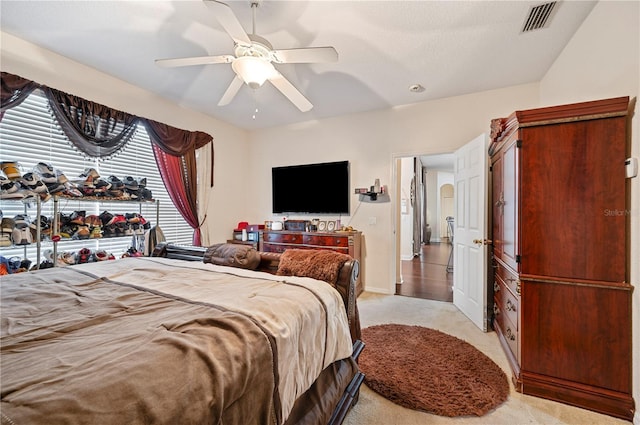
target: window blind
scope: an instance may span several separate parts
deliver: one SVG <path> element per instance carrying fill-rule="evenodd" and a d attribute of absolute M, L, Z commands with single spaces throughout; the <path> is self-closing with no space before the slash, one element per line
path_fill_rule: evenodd
<path fill-rule="evenodd" d="M 112 158 L 106 159 L 89 158 L 75 149 L 62 132 L 49 110 L 46 98 L 40 90 L 36 90 L 20 105 L 7 111 L 0 123 L 0 161 L 19 161 L 22 174 L 32 171 L 37 162 L 45 162 L 62 171 L 68 179 L 74 180 L 88 168 L 93 168 L 105 179 L 112 175 L 122 180 L 128 176 L 147 179 L 147 188 L 152 191 L 155 203 L 111 202 L 98 202 L 59 198 L 59 210 L 65 213 L 85 210 L 87 215 L 108 211 L 113 214 L 140 213 L 153 225 L 159 225 L 167 241 L 190 245 L 193 231 L 175 208 L 163 184 L 156 165 L 149 138 L 144 127 L 140 124 L 133 139 L 125 148 Z M 103 249 L 119 257 L 135 242 L 140 242 L 129 237 L 65 241 L 58 243 L 57 252 L 75 252 L 84 247 L 94 250 Z M 5 217 L 13 218 L 17 214 L 27 214 L 34 220 L 36 213 L 35 205 L 25 205 L 21 202 L 5 200 L 0 200 L 0 209 Z M 24 247 L 0 247 L 0 255 L 26 257 L 35 262 L 41 262 L 43 258 L 36 259 L 36 248 L 34 244 Z M 53 217 L 53 199 L 42 204 L 42 215 Z M 43 241 L 41 251 L 45 254 L 54 247 L 50 241 Z"/>

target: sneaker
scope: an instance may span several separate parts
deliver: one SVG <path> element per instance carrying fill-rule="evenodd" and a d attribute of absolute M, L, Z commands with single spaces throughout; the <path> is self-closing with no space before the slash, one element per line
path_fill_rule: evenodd
<path fill-rule="evenodd" d="M 77 263 L 77 257 L 75 253 L 71 252 L 64 252 L 60 254 L 59 255 L 59 259 L 66 265 L 73 265 Z"/>
<path fill-rule="evenodd" d="M 0 176 L 0 199 L 21 199 L 25 197 L 25 194 L 19 191 L 20 187 L 18 183 L 15 182 L 4 176 Z"/>
<path fill-rule="evenodd" d="M 131 176 L 127 176 L 123 181 L 126 189 L 136 191 L 140 188 L 139 187 L 138 182 Z"/>
<path fill-rule="evenodd" d="M 15 227 L 12 232 L 12 238 L 14 245 L 28 245 L 33 242 L 32 238 L 32 234 L 30 229 L 27 225 L 26 227 L 19 228 L 21 227 Z"/>
<path fill-rule="evenodd" d="M 91 262 L 95 261 L 94 260 L 94 256 L 92 252 L 92 251 L 87 248 L 83 248 L 78 251 L 77 256 L 77 264 L 83 264 Z"/>
<path fill-rule="evenodd" d="M 58 181 L 54 168 L 49 164 L 43 162 L 39 162 L 34 168 L 33 170 L 40 178 L 44 183 L 48 185 L 48 184 L 57 183 Z"/>
<path fill-rule="evenodd" d="M 30 225 L 31 221 L 28 216 L 28 215 L 23 214 L 19 214 L 14 217 L 14 227 L 22 228 L 27 227 Z"/>
<path fill-rule="evenodd" d="M 0 233 L 0 247 L 10 247 L 12 244 L 11 233 Z"/>
<path fill-rule="evenodd" d="M 88 225 L 79 225 L 75 233 L 72 238 L 83 239 L 87 239 L 90 237 L 91 233 Z"/>
<path fill-rule="evenodd" d="M 140 188 L 138 192 L 139 198 L 143 200 L 152 200 L 153 198 L 152 191 L 148 189 L 144 188 Z"/>
<path fill-rule="evenodd" d="M 109 176 L 107 180 L 111 185 L 111 189 L 116 190 L 123 190 L 125 186 L 124 183 L 117 177 L 113 175 Z"/>
<path fill-rule="evenodd" d="M 69 222 L 73 224 L 80 225 L 86 224 L 85 223 L 85 221 L 86 211 L 80 210 L 76 211 L 74 211 L 71 215 L 70 220 Z"/>
<path fill-rule="evenodd" d="M 93 239 L 98 238 L 102 238 L 102 231 L 100 226 L 96 226 L 91 228 L 90 235 L 89 237 Z"/>
<path fill-rule="evenodd" d="M 68 178 L 66 176 L 61 170 L 57 169 L 55 169 L 55 173 L 57 180 L 58 183 L 65 185 L 68 183 L 70 183 Z"/>
<path fill-rule="evenodd" d="M 100 178 L 100 174 L 93 168 L 85 168 L 84 172 L 78 177 L 84 178 L 89 177 L 93 178 L 91 179 L 93 180 L 98 180 L 96 179 Z"/>
<path fill-rule="evenodd" d="M 5 175 L 11 180 L 15 181 L 21 178 L 20 166 L 18 162 L 14 161 L 5 161 L 0 163 L 0 168 Z"/>
<path fill-rule="evenodd" d="M 15 225 L 15 221 L 12 219 L 8 217 L 3 217 L 1 221 L 0 222 L 0 232 L 8 234 L 11 234 Z"/>
<path fill-rule="evenodd" d="M 23 186 L 25 186 L 32 191 L 39 194 L 44 192 L 48 192 L 47 186 L 42 182 L 37 174 L 31 172 L 24 174 L 20 180 Z"/>
<path fill-rule="evenodd" d="M 105 210 L 104 212 L 99 215 L 99 217 L 103 226 L 107 226 L 113 224 L 115 217 L 114 215 Z"/>

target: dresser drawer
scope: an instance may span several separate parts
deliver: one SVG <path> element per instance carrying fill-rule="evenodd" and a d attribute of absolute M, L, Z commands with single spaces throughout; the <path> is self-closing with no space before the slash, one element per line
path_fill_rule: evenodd
<path fill-rule="evenodd" d="M 263 235 L 263 239 L 266 244 L 266 242 L 281 243 L 287 243 L 302 244 L 302 233 L 287 233 L 265 232 Z"/>
<path fill-rule="evenodd" d="M 349 247 L 349 236 L 319 235 L 310 235 L 308 234 L 303 236 L 303 243 L 306 245 L 337 247 Z"/>
<path fill-rule="evenodd" d="M 281 253 L 290 248 L 296 248 L 295 246 L 279 244 L 263 243 L 263 247 L 262 248 L 264 252 L 270 252 Z"/>
<path fill-rule="evenodd" d="M 509 269 L 500 262 L 496 262 L 495 270 L 496 280 L 508 287 L 513 294 L 519 296 L 520 292 L 520 282 L 516 275 Z"/>

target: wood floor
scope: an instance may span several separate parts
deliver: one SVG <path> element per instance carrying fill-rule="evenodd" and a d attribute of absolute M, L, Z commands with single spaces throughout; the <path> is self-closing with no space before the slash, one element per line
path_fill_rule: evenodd
<path fill-rule="evenodd" d="M 400 295 L 433 300 L 451 302 L 453 301 L 453 294 L 452 290 L 453 280 L 453 273 L 446 271 L 451 249 L 451 245 L 447 243 L 432 243 L 427 245 L 423 245 L 421 251 L 421 255 L 409 261 L 402 261 L 402 270 L 403 284 L 396 284 L 396 294 Z"/>

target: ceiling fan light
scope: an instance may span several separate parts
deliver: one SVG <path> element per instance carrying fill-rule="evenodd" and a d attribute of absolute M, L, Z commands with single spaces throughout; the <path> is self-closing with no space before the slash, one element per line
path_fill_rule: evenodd
<path fill-rule="evenodd" d="M 261 87 L 264 83 L 273 73 L 273 66 L 269 61 L 259 57 L 251 56 L 243 56 L 235 59 L 232 63 L 232 68 L 241 79 L 249 86 L 254 89 Z"/>

